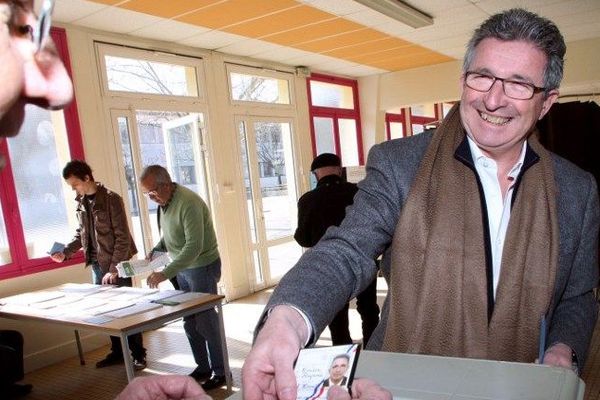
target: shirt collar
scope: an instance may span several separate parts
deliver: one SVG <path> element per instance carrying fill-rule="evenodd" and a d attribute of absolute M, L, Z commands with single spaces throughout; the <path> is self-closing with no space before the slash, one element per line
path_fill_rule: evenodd
<path fill-rule="evenodd" d="M 527 145 L 526 139 L 523 143 L 521 151 L 519 157 L 517 161 L 513 166 L 507 175 L 508 176 L 516 179 L 522 168 L 524 161 L 526 153 Z M 468 144 L 472 154 L 474 162 L 477 166 L 478 161 L 485 160 L 490 160 L 492 159 L 483 154 L 481 150 L 469 136 L 467 135 Z"/>

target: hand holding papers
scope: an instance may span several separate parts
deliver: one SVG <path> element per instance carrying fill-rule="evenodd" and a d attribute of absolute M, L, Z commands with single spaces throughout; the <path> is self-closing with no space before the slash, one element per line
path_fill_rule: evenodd
<path fill-rule="evenodd" d="M 170 258 L 166 252 L 154 252 L 153 256 L 151 260 L 136 260 L 124 261 L 116 265 L 119 277 L 124 278 L 130 277 L 152 271 L 156 269 L 164 266 L 170 262 Z"/>

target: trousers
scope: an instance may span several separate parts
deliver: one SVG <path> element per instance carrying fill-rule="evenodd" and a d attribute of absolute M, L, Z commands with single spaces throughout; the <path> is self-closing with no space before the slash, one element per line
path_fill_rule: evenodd
<path fill-rule="evenodd" d="M 212 308 L 208 310 L 184 317 L 184 328 L 196 363 L 199 371 L 208 373 L 212 371 L 217 375 L 225 375 L 219 319 L 216 309 Z M 181 290 L 187 291 L 217 294 L 217 284 L 221 275 L 221 260 L 218 259 L 209 265 L 185 269 L 177 273 L 177 281 Z"/>

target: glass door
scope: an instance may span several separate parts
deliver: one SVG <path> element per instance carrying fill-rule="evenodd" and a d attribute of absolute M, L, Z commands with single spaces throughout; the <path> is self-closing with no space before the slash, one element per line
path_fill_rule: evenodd
<path fill-rule="evenodd" d="M 138 257 L 143 257 L 156 243 L 159 238 L 157 219 L 157 205 L 143 196 L 139 190 L 139 177 L 144 167 L 154 164 L 163 165 L 169 172 L 173 181 L 196 192 L 210 205 L 208 186 L 206 150 L 203 144 L 204 114 L 200 113 L 180 112 L 157 110 L 110 110 L 116 137 L 120 138 L 118 146 L 123 157 L 119 160 L 123 181 L 122 186 L 126 186 L 128 195 L 123 197 L 129 208 L 131 217 L 130 225 L 138 251 Z"/>
<path fill-rule="evenodd" d="M 301 247 L 294 241 L 293 236 L 297 222 L 297 195 L 292 142 L 292 124 L 290 120 L 265 117 L 237 117 L 236 122 L 239 137 L 241 166 L 244 179 L 252 257 L 255 274 L 254 290 L 275 285 L 286 272 L 296 263 L 302 252 Z"/>

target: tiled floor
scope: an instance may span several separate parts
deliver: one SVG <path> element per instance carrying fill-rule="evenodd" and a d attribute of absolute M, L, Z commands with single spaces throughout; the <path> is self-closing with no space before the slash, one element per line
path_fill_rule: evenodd
<path fill-rule="evenodd" d="M 26 375 L 24 382 L 34 384 L 34 391 L 25 399 L 30 400 L 98 400 L 113 399 L 127 383 L 126 375 L 123 366 L 114 366 L 102 369 L 96 369 L 94 364 L 108 352 L 109 347 L 86 353 L 86 366 L 80 366 L 78 358 L 74 357 L 55 365 L 34 371 Z M 239 392 L 241 367 L 250 347 L 253 329 L 271 291 L 267 290 L 227 304 L 223 308 L 230 363 L 234 380 L 233 390 Z M 148 367 L 136 375 L 171 374 L 187 374 L 195 367 L 187 339 L 183 330 L 182 321 L 177 321 L 158 330 L 144 333 L 144 343 L 148 351 Z M 582 377 L 586 383 L 586 391 L 585 400 L 600 400 L 600 323 L 596 328 L 590 351 L 590 356 Z M 355 309 L 351 308 L 350 319 L 350 328 L 353 339 L 360 339 L 360 319 Z M 216 400 L 224 399 L 232 394 L 223 388 L 211 391 L 210 395 Z M 378 297 L 381 304 L 386 291 L 385 283 L 380 277 L 378 284 Z M 318 344 L 331 345 L 327 329 Z"/>

